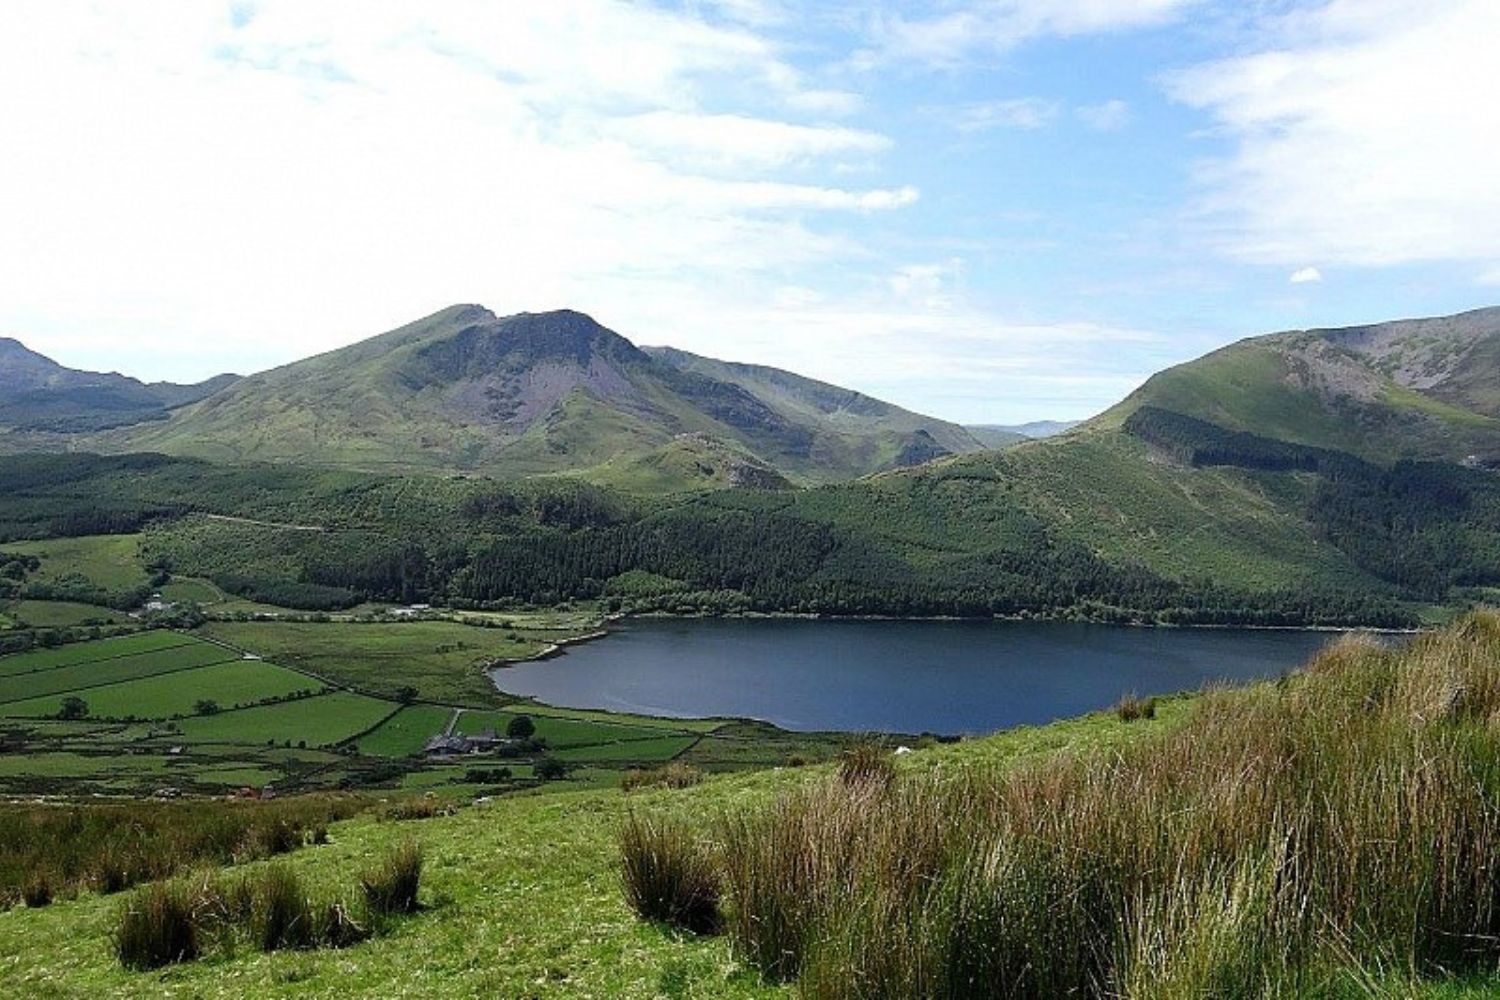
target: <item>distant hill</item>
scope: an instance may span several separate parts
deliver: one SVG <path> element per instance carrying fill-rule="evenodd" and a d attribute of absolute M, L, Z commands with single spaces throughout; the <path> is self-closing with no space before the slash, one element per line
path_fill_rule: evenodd
<path fill-rule="evenodd" d="M 835 482 L 983 447 L 961 427 L 900 409 L 861 394 L 772 369 L 724 363 L 669 349 L 644 350 L 585 315 L 570 310 L 500 317 L 478 305 L 460 305 L 352 346 L 252 376 L 160 423 L 113 433 L 99 442 L 110 450 L 155 450 L 222 461 L 284 461 L 385 471 L 438 471 L 510 476 L 573 474 L 598 482 L 651 491 L 721 486 Z"/>
<path fill-rule="evenodd" d="M 1022 441 L 1040 439 L 1056 436 L 1077 426 L 1082 421 L 1064 421 L 1043 420 L 1014 425 L 969 425 L 964 428 L 989 449 L 1006 447 Z"/>
<path fill-rule="evenodd" d="M 1145 405 L 1209 421 L 1230 430 L 1249 432 L 1280 440 L 1345 451 L 1380 462 L 1405 457 L 1453 460 L 1475 459 L 1490 465 L 1500 458 L 1500 308 L 1486 308 L 1448 317 L 1408 320 L 1345 328 L 1286 332 L 1247 339 L 1153 376 L 1144 386 L 1091 423 L 1098 428 L 1119 427 L 1131 413 Z"/>
<path fill-rule="evenodd" d="M 235 382 L 239 377 L 225 374 L 191 386 L 162 382 L 149 384 L 115 373 L 99 373 L 69 369 L 9 338 L 0 338 L 0 431 L 63 433 L 67 434 L 102 430 L 148 421 L 166 420 L 172 409 L 194 403 Z"/>

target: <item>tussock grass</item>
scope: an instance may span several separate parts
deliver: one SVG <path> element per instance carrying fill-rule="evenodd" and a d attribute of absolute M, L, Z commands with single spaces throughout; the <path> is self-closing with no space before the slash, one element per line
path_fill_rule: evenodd
<path fill-rule="evenodd" d="M 119 892 L 145 881 L 161 879 L 200 863 L 225 863 L 266 857 L 302 846 L 307 829 L 355 814 L 362 804 L 352 796 L 317 795 L 262 802 L 190 801 L 87 805 L 0 805 L 0 898 L 16 895 L 36 871 L 48 872 L 54 892 L 75 888 L 90 888 L 103 893 Z"/>
<path fill-rule="evenodd" d="M 52 904 L 54 894 L 51 877 L 44 871 L 38 871 L 31 876 L 23 886 L 21 890 L 21 897 L 27 907 L 32 908 L 40 908 Z"/>
<path fill-rule="evenodd" d="M 435 817 L 449 815 L 457 809 L 454 805 L 443 801 L 431 794 L 420 796 L 412 796 L 387 804 L 380 814 L 383 819 L 398 821 L 430 819 Z"/>
<path fill-rule="evenodd" d="M 135 894 L 121 908 L 114 939 L 116 953 L 123 967 L 137 971 L 151 970 L 175 963 L 194 960 L 200 953 L 199 921 L 195 912 L 195 897 L 186 886 L 167 883 L 155 883 Z"/>
<path fill-rule="evenodd" d="M 1367 639 L 1342 640 L 1278 684 L 1206 693 L 1182 725 L 1115 750 L 1061 755 L 1013 769 L 965 768 L 870 781 L 844 759 L 838 777 L 784 795 L 770 805 L 732 813 L 720 825 L 730 933 L 739 953 L 773 979 L 793 978 L 807 997 L 1297 996 L 1325 991 L 1358 964 L 1431 976 L 1495 967 L 1500 952 L 1500 726 L 1500 616 L 1480 612 L 1444 632 L 1389 650 Z"/>
<path fill-rule="evenodd" d="M 895 779 L 895 765 L 890 751 L 879 739 L 867 738 L 853 742 L 842 750 L 838 757 L 840 779 L 848 786 L 870 785 L 887 786 Z"/>
<path fill-rule="evenodd" d="M 253 909 L 254 937 L 260 950 L 268 952 L 280 950 L 311 948 L 317 943 L 317 935 L 312 904 L 301 880 L 292 869 L 278 863 L 265 869 L 256 888 Z"/>
<path fill-rule="evenodd" d="M 1157 706 L 1155 698 L 1140 698 L 1133 692 L 1123 697 L 1115 706 L 1115 713 L 1120 720 L 1128 723 L 1143 720 L 1155 719 Z"/>
<path fill-rule="evenodd" d="M 642 919 L 660 922 L 696 934 L 714 934 L 721 927 L 720 898 L 721 872 L 711 852 L 684 823 L 665 817 L 643 817 L 630 813 L 620 827 L 621 878 L 628 903 Z"/>
<path fill-rule="evenodd" d="M 704 775 L 700 769 L 688 764 L 675 761 L 654 769 L 633 769 L 626 771 L 621 780 L 621 789 L 626 792 L 655 787 L 674 789 L 681 789 L 691 787 L 701 782 Z"/>
<path fill-rule="evenodd" d="M 420 846 L 414 842 L 408 841 L 389 852 L 380 862 L 361 877 L 360 886 L 367 909 L 372 915 L 380 916 L 411 914 L 419 909 L 418 895 L 423 864 L 423 856 Z"/>

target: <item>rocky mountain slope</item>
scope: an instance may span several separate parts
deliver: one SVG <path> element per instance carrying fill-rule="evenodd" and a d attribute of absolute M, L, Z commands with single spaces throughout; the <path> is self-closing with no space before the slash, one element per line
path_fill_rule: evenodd
<path fill-rule="evenodd" d="M 712 486 L 834 482 L 982 447 L 960 427 L 775 369 L 729 364 L 665 349 L 645 351 L 581 313 L 566 311 L 500 317 L 477 305 L 462 305 L 343 349 L 250 377 L 158 425 L 130 428 L 101 441 L 110 450 L 156 450 L 223 461 L 288 461 L 386 471 L 438 471 L 510 476 L 574 474 L 599 482 L 653 491 Z"/>

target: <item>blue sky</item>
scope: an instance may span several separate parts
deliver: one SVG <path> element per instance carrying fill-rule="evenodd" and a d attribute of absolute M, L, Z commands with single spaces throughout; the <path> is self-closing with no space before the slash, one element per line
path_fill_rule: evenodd
<path fill-rule="evenodd" d="M 1251 333 L 1457 311 L 1500 301 L 1500 76 L 1488 70 L 1500 35 L 1500 5 L 1490 0 L 989 0 L 891 4 L 733 0 L 674 3 L 291 0 L 111 4 L 19 0 L 0 8 L 0 146 L 0 331 L 70 364 L 180 380 L 267 367 L 358 340 L 457 301 L 478 301 L 499 312 L 578 307 L 635 340 L 789 368 L 969 423 L 1081 417 L 1104 408 L 1156 370 Z"/>

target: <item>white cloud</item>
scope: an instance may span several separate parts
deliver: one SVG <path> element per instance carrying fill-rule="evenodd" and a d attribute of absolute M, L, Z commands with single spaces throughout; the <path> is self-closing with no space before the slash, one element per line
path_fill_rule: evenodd
<path fill-rule="evenodd" d="M 1219 246 L 1237 257 L 1266 264 L 1295 264 L 1310 257 L 1333 263 L 1374 266 L 1423 261 L 1468 261 L 1488 264 L 1500 257 L 1500 186 L 1495 183 L 1495 164 L 1500 161 L 1500 76 L 1492 72 L 1495 40 L 1500 37 L 1500 5 L 1491 0 L 1435 0 L 1417 5 L 1398 0 L 1340 0 L 1288 16 L 1275 46 L 1255 54 L 1202 65 L 1173 77 L 1169 89 L 1178 100 L 1211 113 L 1233 153 L 1206 165 L 1200 174 L 1206 193 L 1201 212 Z"/>
<path fill-rule="evenodd" d="M 1030 130 L 1041 128 L 1055 119 L 1061 110 L 1059 102 L 1036 97 L 1024 97 L 989 101 L 965 105 L 945 112 L 953 127 L 961 132 L 972 133 L 1004 128 Z"/>
<path fill-rule="evenodd" d="M 834 125 L 805 125 L 726 114 L 692 114 L 669 111 L 656 111 L 613 120 L 605 129 L 651 151 L 663 153 L 685 165 L 725 169 L 768 169 L 839 154 L 878 154 L 890 148 L 892 140 L 877 133 Z"/>
<path fill-rule="evenodd" d="M 1098 131 L 1115 131 L 1123 128 L 1130 122 L 1131 110 L 1128 103 L 1119 99 L 1112 99 L 1098 104 L 1078 107 L 1075 111 L 1076 116 L 1087 126 Z"/>
<path fill-rule="evenodd" d="M 1293 284 L 1318 283 L 1323 280 L 1321 272 L 1318 268 L 1309 266 L 1294 271 L 1289 277 L 1289 282 Z"/>
<path fill-rule="evenodd" d="M 890 62 L 912 62 L 951 68 L 982 54 L 1008 50 L 1030 39 L 1049 36 L 1067 37 L 1146 27 L 1166 23 L 1198 0 L 967 0 L 943 6 L 942 12 L 923 17 L 878 12 L 870 18 L 868 29 L 872 44 L 855 62 L 867 66 Z"/>
<path fill-rule="evenodd" d="M 509 5 L 463 0 L 422 6 L 367 0 L 311 4 L 274 0 L 238 7 L 168 2 L 103 5 L 49 0 L 0 7 L 0 148 L 0 327 L 78 363 L 113 364 L 145 374 L 202 375 L 205 355 L 242 369 L 294 358 L 385 329 L 452 302 L 479 300 L 502 312 L 572 305 L 628 319 L 632 281 L 657 274 L 768 289 L 784 283 L 784 273 L 861 257 L 866 251 L 831 221 L 902 209 L 920 197 L 911 184 L 845 186 L 832 161 L 879 156 L 890 140 L 870 131 L 796 120 L 795 104 L 838 104 L 783 61 L 773 43 L 745 28 L 604 0 Z M 771 5 L 739 5 L 741 17 L 774 12 Z"/>

